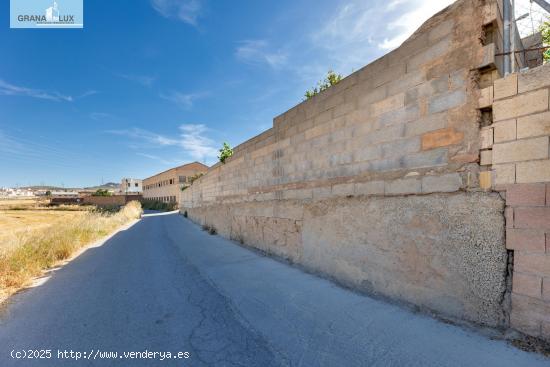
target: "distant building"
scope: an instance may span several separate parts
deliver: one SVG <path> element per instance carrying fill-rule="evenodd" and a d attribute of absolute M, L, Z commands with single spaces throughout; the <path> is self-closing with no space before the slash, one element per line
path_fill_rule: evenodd
<path fill-rule="evenodd" d="M 179 204 L 181 189 L 191 184 L 191 177 L 201 173 L 206 173 L 209 167 L 199 162 L 195 162 L 172 168 L 143 180 L 143 198 L 165 202 L 174 202 Z"/>
<path fill-rule="evenodd" d="M 80 196 L 79 192 L 77 191 L 52 191 L 51 193 L 51 197 L 54 198 L 79 198 Z"/>
<path fill-rule="evenodd" d="M 128 178 L 123 178 L 121 181 L 120 192 L 124 194 L 138 194 L 143 192 L 142 180 L 140 179 Z"/>

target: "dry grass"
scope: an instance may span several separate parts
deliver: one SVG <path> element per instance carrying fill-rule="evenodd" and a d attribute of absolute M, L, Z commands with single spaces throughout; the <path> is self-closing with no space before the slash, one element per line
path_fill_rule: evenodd
<path fill-rule="evenodd" d="M 9 243 L 3 245 L 4 251 L 0 253 L 0 300 L 18 289 L 27 285 L 31 279 L 39 275 L 44 270 L 50 268 L 62 260 L 67 259 L 79 249 L 109 234 L 124 224 L 139 217 L 142 211 L 140 202 L 131 202 L 118 212 L 114 214 L 110 214 L 87 211 L 88 212 L 61 212 L 67 214 L 49 226 L 26 231 L 12 237 Z"/>

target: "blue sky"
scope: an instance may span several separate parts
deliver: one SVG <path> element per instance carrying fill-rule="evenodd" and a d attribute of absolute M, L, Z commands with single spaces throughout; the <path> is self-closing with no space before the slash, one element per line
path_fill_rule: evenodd
<path fill-rule="evenodd" d="M 90 186 L 127 177 L 143 178 L 176 165 L 195 160 L 212 164 L 223 141 L 236 145 L 270 127 L 273 118 L 301 101 L 304 91 L 315 84 L 330 69 L 347 75 L 395 48 L 425 20 L 453 1 L 391 0 L 373 0 L 331 1 L 323 0 L 233 1 L 195 0 L 138 0 L 128 1 L 84 0 L 84 29 L 9 29 L 9 2 L 3 0 L 0 6 L 0 186 L 39 184 L 62 185 L 67 187 Z"/>

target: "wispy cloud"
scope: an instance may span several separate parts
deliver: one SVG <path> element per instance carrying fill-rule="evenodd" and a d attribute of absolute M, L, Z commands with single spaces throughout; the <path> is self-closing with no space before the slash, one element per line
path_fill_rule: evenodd
<path fill-rule="evenodd" d="M 285 65 L 288 59 L 288 55 L 284 52 L 280 50 L 272 50 L 269 44 L 266 40 L 245 40 L 240 42 L 240 45 L 236 48 L 235 55 L 237 58 L 244 62 L 252 64 L 264 64 L 269 66 L 272 68 L 277 69 Z"/>
<path fill-rule="evenodd" d="M 218 152 L 214 145 L 215 141 L 206 135 L 212 130 L 202 124 L 183 124 L 179 126 L 179 132 L 173 137 L 155 133 L 150 131 L 138 128 L 134 128 L 122 130 L 110 130 L 106 132 L 108 133 L 125 136 L 132 139 L 145 142 L 149 148 L 178 147 L 182 149 L 182 154 L 190 159 L 199 160 L 210 160 L 216 157 Z M 151 159 L 165 159 L 156 155 L 145 153 L 138 154 Z M 164 160 L 167 162 L 170 160 Z"/>
<path fill-rule="evenodd" d="M 161 92 L 160 97 L 170 101 L 176 104 L 183 109 L 188 110 L 192 108 L 196 100 L 207 96 L 209 93 L 205 92 L 195 93 L 184 93 L 176 91 L 172 91 L 163 95 Z"/>
<path fill-rule="evenodd" d="M 139 152 L 135 154 L 139 156 L 140 156 L 153 160 L 157 161 L 165 165 L 176 165 L 182 162 L 181 161 L 181 160 L 174 159 L 170 160 L 165 159 L 156 155 L 155 155 L 144 153 Z"/>
<path fill-rule="evenodd" d="M 155 82 L 156 78 L 152 76 L 143 75 L 127 74 L 114 74 L 119 77 L 130 81 L 135 82 L 144 86 L 149 87 Z"/>
<path fill-rule="evenodd" d="M 204 8 L 202 0 L 151 0 L 151 5 L 158 13 L 167 18 L 174 18 L 193 26 L 198 26 L 198 20 L 202 14 Z"/>
<path fill-rule="evenodd" d="M 57 92 L 48 92 L 43 90 L 19 86 L 12 84 L 0 79 L 0 95 L 18 96 L 22 96 L 35 98 L 49 100 L 59 102 L 59 101 L 72 102 L 78 99 L 84 98 L 99 93 L 94 90 L 90 90 L 76 96 L 65 95 Z"/>

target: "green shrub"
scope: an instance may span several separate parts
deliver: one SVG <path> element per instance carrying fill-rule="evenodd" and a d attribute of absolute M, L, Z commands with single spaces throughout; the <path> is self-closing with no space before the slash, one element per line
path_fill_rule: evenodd
<path fill-rule="evenodd" d="M 541 25 L 540 29 L 542 36 L 544 46 L 550 46 L 550 17 L 548 20 Z M 550 49 L 547 49 L 544 54 L 544 59 L 546 62 L 550 61 Z"/>
<path fill-rule="evenodd" d="M 305 95 L 305 100 L 309 99 L 332 86 L 336 84 L 341 81 L 343 77 L 339 74 L 336 74 L 333 70 L 329 70 L 325 79 L 318 82 L 318 86 L 306 91 L 304 97 Z"/>
<path fill-rule="evenodd" d="M 221 163 L 225 163 L 226 159 L 230 158 L 233 154 L 233 150 L 228 143 L 224 142 L 222 147 L 223 148 L 219 149 L 220 154 L 218 157 Z"/>
<path fill-rule="evenodd" d="M 142 208 L 145 210 L 169 211 L 172 211 L 177 209 L 177 203 L 173 202 L 167 202 L 169 203 L 154 200 L 144 199 L 141 202 Z"/>

